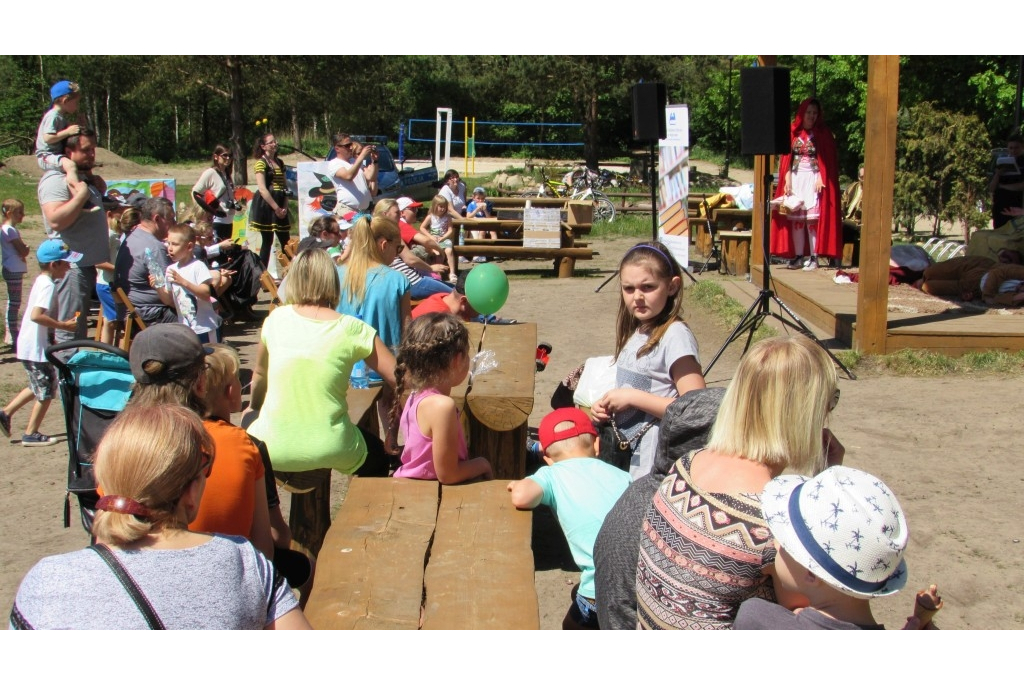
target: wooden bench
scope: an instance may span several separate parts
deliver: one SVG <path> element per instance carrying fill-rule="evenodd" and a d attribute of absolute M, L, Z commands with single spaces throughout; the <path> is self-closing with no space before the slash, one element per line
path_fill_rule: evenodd
<path fill-rule="evenodd" d="M 737 228 L 751 228 L 752 224 L 752 210 L 748 210 L 731 207 L 721 207 L 712 210 L 712 218 L 718 231 L 724 231 L 733 230 Z"/>
<path fill-rule="evenodd" d="M 751 231 L 722 231 L 718 232 L 722 250 L 722 256 L 720 272 L 736 276 L 744 276 L 749 274 Z"/>
<path fill-rule="evenodd" d="M 452 389 L 451 395 L 462 413 L 470 455 L 488 457 L 496 479 L 518 479 L 525 476 L 526 462 L 526 444 L 529 416 L 533 409 L 536 367 L 537 328 L 535 323 L 522 323 L 510 325 L 485 325 L 468 322 L 470 348 L 472 355 L 481 350 L 493 350 L 497 364 L 497 369 L 475 376 L 472 386 L 468 385 L 469 379 Z"/>
<path fill-rule="evenodd" d="M 316 629 L 539 629 L 539 606 L 534 583 L 534 564 L 531 546 L 532 513 L 513 508 L 503 480 L 446 486 L 433 481 L 387 478 L 353 478 L 344 502 L 325 539 L 317 565 L 315 582 L 304 614 Z"/>
<path fill-rule="evenodd" d="M 464 244 L 452 246 L 456 256 L 470 258 L 478 256 L 512 259 L 552 259 L 554 273 L 561 278 L 573 277 L 576 259 L 593 260 L 594 252 L 585 244 L 576 244 L 577 238 L 590 233 L 592 226 L 592 206 L 589 202 L 575 203 L 566 198 L 545 198 L 500 197 L 492 199 L 496 216 L 488 219 L 468 220 L 462 225 L 464 229 L 482 231 L 491 230 L 500 232 L 503 237 L 496 240 L 520 239 L 518 243 L 490 241 L 484 242 L 478 239 L 464 239 Z M 528 201 L 531 207 L 546 208 L 557 208 L 561 210 L 561 228 L 558 246 L 535 247 L 522 245 L 523 213 Z"/>

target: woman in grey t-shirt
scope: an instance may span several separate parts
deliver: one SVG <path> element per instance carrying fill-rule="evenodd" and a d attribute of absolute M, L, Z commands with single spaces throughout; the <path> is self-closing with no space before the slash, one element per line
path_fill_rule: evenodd
<path fill-rule="evenodd" d="M 98 543 L 107 547 L 137 586 L 164 628 L 173 629 L 301 629 L 310 627 L 286 581 L 275 576 L 272 564 L 244 538 L 188 532 L 187 524 L 195 518 L 209 474 L 215 466 L 213 443 L 195 412 L 175 405 L 128 407 L 111 425 L 96 452 L 95 471 L 103 497 L 99 501 L 92 531 Z M 93 547 L 43 559 L 28 572 L 18 591 L 9 621 L 12 629 L 143 629 L 154 626 L 99 553 Z"/>

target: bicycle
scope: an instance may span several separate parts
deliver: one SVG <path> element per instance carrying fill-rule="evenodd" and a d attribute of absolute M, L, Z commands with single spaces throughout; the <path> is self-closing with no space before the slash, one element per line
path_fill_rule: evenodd
<path fill-rule="evenodd" d="M 520 193 L 519 197 L 560 197 L 575 201 L 592 201 L 594 208 L 593 223 L 614 222 L 616 213 L 614 203 L 599 189 L 611 175 L 608 171 L 596 172 L 581 165 L 558 181 L 554 181 L 548 178 L 545 169 L 541 169 L 541 183 L 537 189 L 531 189 Z"/>

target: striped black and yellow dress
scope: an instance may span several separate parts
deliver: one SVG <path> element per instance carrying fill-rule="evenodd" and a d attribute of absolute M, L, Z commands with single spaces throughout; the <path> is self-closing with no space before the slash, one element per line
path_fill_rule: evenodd
<path fill-rule="evenodd" d="M 280 207 L 287 207 L 284 163 L 278 158 L 272 160 L 264 156 L 256 161 L 254 169 L 256 175 L 264 174 L 266 186 L 270 191 L 275 203 Z M 287 214 L 283 217 L 277 217 L 269 203 L 257 192 L 253 199 L 250 216 L 250 228 L 263 232 L 280 231 L 290 231 L 290 220 Z"/>

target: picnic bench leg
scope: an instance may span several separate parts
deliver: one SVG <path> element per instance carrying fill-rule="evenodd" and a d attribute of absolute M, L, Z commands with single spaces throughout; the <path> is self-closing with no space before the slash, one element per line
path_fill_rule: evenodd
<path fill-rule="evenodd" d="M 563 257 L 555 259 L 555 266 L 558 278 L 569 278 L 573 277 L 574 269 L 576 259 L 569 257 Z"/>
<path fill-rule="evenodd" d="M 331 520 L 330 515 L 330 493 L 331 469 L 319 469 L 301 474 L 304 488 L 312 485 L 312 490 L 305 492 L 292 492 L 289 516 L 289 524 L 294 542 L 300 549 L 314 556 L 318 555 Z"/>
<path fill-rule="evenodd" d="M 474 420 L 470 420 L 469 442 L 472 454 L 486 457 L 491 464 L 495 479 L 520 479 L 526 476 L 526 452 L 527 428 L 526 424 L 508 431 L 495 431 Z"/>

